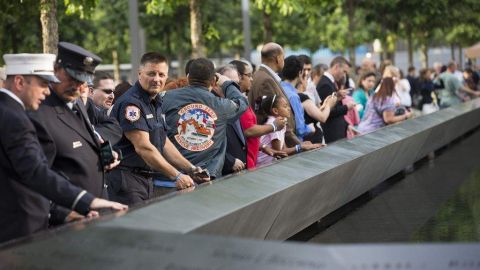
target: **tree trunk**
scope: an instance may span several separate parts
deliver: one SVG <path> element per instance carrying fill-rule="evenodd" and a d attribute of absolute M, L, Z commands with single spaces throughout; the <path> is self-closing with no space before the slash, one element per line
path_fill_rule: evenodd
<path fill-rule="evenodd" d="M 42 26 L 43 53 L 48 53 L 57 54 L 58 38 L 58 26 L 56 18 L 57 6 L 56 0 L 40 0 L 40 6 L 41 12 L 40 19 Z"/>
<path fill-rule="evenodd" d="M 453 43 L 451 45 L 450 43 L 451 58 L 451 60 L 455 60 L 455 47 Z"/>
<path fill-rule="evenodd" d="M 391 61 L 394 66 L 395 64 L 395 51 L 387 51 L 386 55 L 386 59 L 387 59 Z"/>
<path fill-rule="evenodd" d="M 414 66 L 413 57 L 413 43 L 411 30 L 408 30 L 407 38 L 408 54 L 408 66 Z"/>
<path fill-rule="evenodd" d="M 346 5 L 346 10 L 348 21 L 348 28 L 349 30 L 347 34 L 347 40 L 349 55 L 349 60 L 352 66 L 355 67 L 356 65 L 355 41 L 354 39 L 353 32 L 354 34 L 356 30 L 355 27 L 356 24 L 355 19 L 355 1 L 357 0 L 347 0 Z"/>
<path fill-rule="evenodd" d="M 462 46 L 460 45 L 458 45 L 458 68 L 463 70 L 462 65 L 463 67 L 463 57 Z"/>
<path fill-rule="evenodd" d="M 263 17 L 264 35 L 264 41 L 265 43 L 272 42 L 273 32 L 270 15 L 266 13 L 265 8 L 263 11 Z"/>
<path fill-rule="evenodd" d="M 118 58 L 118 54 L 117 50 L 112 50 L 112 54 L 113 72 L 114 80 L 116 84 L 120 83 L 120 64 Z"/>
<path fill-rule="evenodd" d="M 429 67 L 428 60 L 429 62 L 428 55 L 428 45 L 426 41 L 424 41 L 421 46 L 421 58 L 422 68 L 427 68 Z"/>
<path fill-rule="evenodd" d="M 394 66 L 395 64 L 395 60 L 396 42 L 397 40 L 394 34 L 387 34 L 386 39 L 386 47 L 387 55 L 386 53 L 387 59 L 389 59 L 392 63 Z"/>
<path fill-rule="evenodd" d="M 251 43 L 251 31 L 249 9 L 249 1 L 251 0 L 242 0 L 242 19 L 243 33 L 244 43 L 243 41 L 244 49 L 244 58 L 249 61 L 251 61 L 251 52 L 252 48 Z"/>
<path fill-rule="evenodd" d="M 167 51 L 167 55 L 172 57 L 173 53 L 171 42 L 171 31 L 170 33 L 169 29 L 164 29 L 165 43 L 166 43 Z"/>
<path fill-rule="evenodd" d="M 177 75 L 178 77 L 182 77 L 188 75 L 185 72 L 185 63 L 184 54 L 182 50 L 179 50 L 177 54 L 177 59 L 179 64 L 178 67 L 179 71 L 178 69 Z"/>
<path fill-rule="evenodd" d="M 190 14 L 191 37 L 192 51 L 192 57 L 194 58 L 205 57 L 205 50 L 202 39 L 202 23 L 199 2 L 196 0 L 189 0 Z"/>

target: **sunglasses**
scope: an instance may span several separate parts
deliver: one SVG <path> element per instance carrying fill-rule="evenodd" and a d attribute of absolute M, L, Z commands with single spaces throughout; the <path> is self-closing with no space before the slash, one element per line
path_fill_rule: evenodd
<path fill-rule="evenodd" d="M 112 89 L 98 89 L 105 93 L 109 95 L 113 93 L 115 91 Z"/>

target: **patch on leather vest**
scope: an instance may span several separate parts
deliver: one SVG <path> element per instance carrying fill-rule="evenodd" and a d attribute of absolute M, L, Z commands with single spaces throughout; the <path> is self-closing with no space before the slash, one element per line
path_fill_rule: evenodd
<path fill-rule="evenodd" d="M 190 104 L 177 111 L 180 117 L 177 123 L 177 135 L 175 135 L 175 139 L 180 146 L 190 151 L 202 151 L 211 147 L 214 142 L 212 138 L 214 134 L 216 126 L 215 121 L 217 117 L 216 113 L 209 107 L 205 105 L 196 103 L 194 104 Z"/>

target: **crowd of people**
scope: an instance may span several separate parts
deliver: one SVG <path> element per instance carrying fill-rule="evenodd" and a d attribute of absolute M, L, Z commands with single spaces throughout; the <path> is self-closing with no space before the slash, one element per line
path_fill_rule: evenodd
<path fill-rule="evenodd" d="M 133 83 L 123 82 L 117 85 L 108 73 L 94 71 L 101 58 L 79 46 L 60 41 L 57 55 L 43 54 L 4 54 L 6 65 L 0 91 L 0 121 L 4 130 L 1 134 L 0 191 L 4 198 L 0 208 L 0 243 L 61 224 L 99 215 L 99 209 L 127 210 L 128 206 L 141 203 L 155 196 L 178 190 L 193 190 L 195 186 L 229 174 L 270 164 L 276 160 L 302 152 L 323 147 L 332 142 L 370 132 L 387 125 L 403 121 L 420 112 L 427 114 L 478 96 L 478 73 L 470 68 L 459 74 L 453 61 L 444 67 L 435 63 L 434 70 L 422 69 L 418 78 L 414 68 L 409 68 L 407 77 L 389 61 L 384 61 L 378 70 L 372 59 L 364 59 L 361 67 L 355 68 L 342 56 L 335 57 L 328 65 L 320 64 L 314 66 L 307 55 L 286 56 L 280 44 L 266 43 L 261 50 L 261 64 L 257 69 L 247 60 L 236 60 L 216 69 L 212 61 L 206 58 L 190 59 L 185 68 L 186 77 L 169 79 L 169 62 L 161 53 L 151 52 L 142 55 L 137 79 Z"/>

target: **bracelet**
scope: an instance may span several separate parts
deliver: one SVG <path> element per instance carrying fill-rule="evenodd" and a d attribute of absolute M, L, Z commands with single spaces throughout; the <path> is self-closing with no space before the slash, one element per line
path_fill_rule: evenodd
<path fill-rule="evenodd" d="M 175 177 L 174 181 L 178 181 L 180 178 L 182 174 L 183 173 L 179 172 L 178 173 Z"/>
<path fill-rule="evenodd" d="M 269 124 L 272 126 L 273 130 L 273 132 L 276 132 L 277 128 L 275 124 L 273 122 Z"/>
<path fill-rule="evenodd" d="M 300 153 L 302 150 L 301 146 L 302 145 L 299 144 L 295 145 L 295 149 L 296 153 Z"/>

